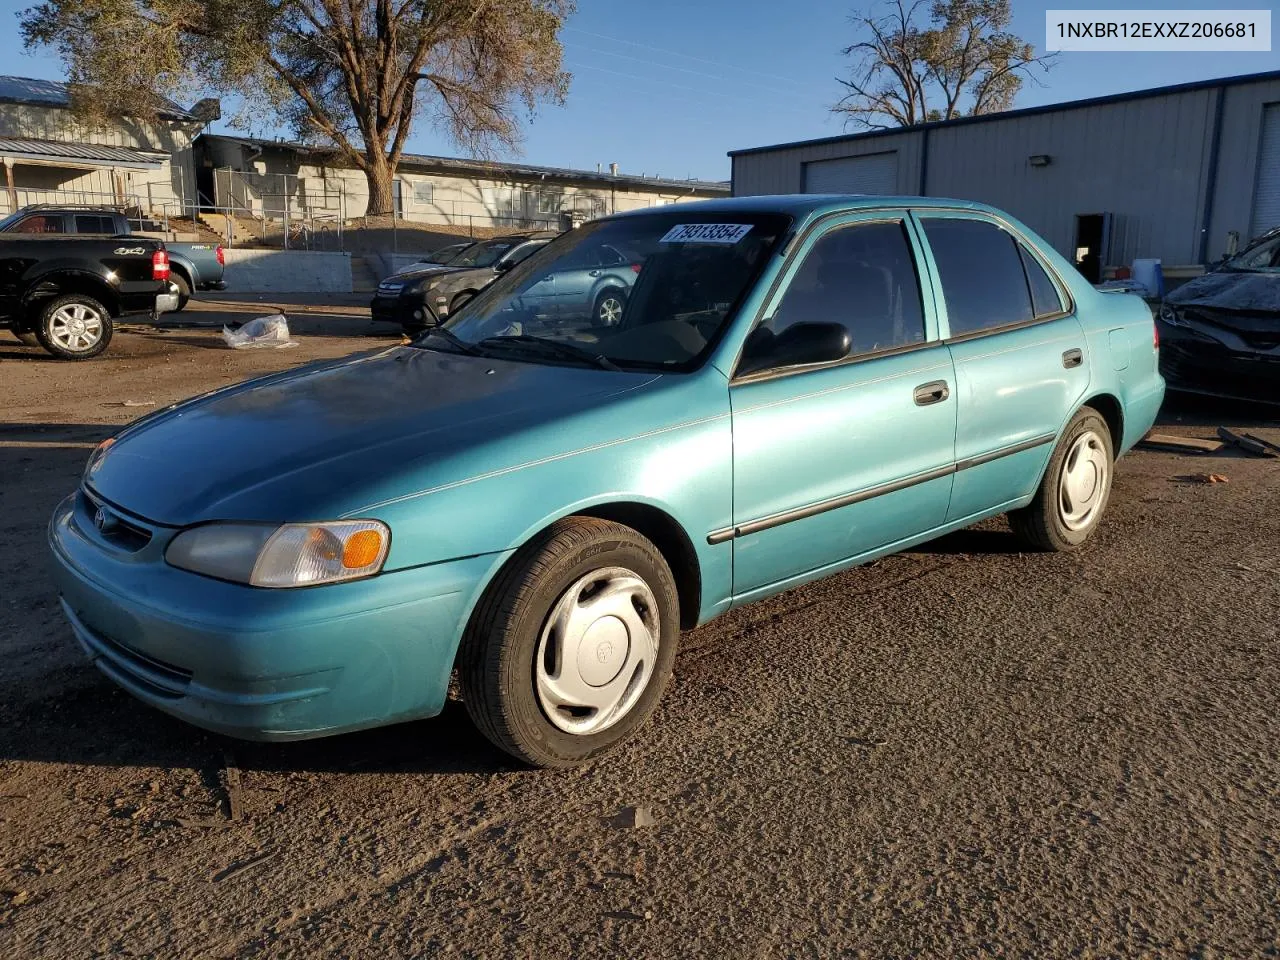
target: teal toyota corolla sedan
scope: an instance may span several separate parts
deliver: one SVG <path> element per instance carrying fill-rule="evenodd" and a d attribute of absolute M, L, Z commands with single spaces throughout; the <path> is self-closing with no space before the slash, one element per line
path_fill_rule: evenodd
<path fill-rule="evenodd" d="M 585 761 L 631 735 L 653 711 L 672 670 L 679 633 L 737 606 L 1007 512 L 1015 534 L 1039 550 L 1073 550 L 1090 539 L 1108 503 L 1115 460 L 1150 428 L 1163 396 L 1152 315 L 1139 298 L 1094 290 L 1051 247 L 1008 215 L 975 203 L 917 198 L 795 196 L 688 203 L 601 218 L 563 236 L 505 274 L 457 315 L 408 344 L 266 377 L 208 394 L 140 419 L 94 451 L 78 490 L 58 507 L 48 530 L 64 609 L 79 642 L 101 671 L 143 701 L 204 728 L 261 741 L 307 738 L 431 716 L 441 711 L 455 670 L 468 713 L 493 743 L 532 765 L 563 766 Z M 629 251 L 637 272 L 619 316 L 610 323 L 547 303 L 544 280 L 600 244 Z"/>

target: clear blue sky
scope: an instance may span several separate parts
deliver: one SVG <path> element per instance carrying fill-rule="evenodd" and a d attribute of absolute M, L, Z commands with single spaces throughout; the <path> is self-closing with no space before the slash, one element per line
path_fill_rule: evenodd
<path fill-rule="evenodd" d="M 523 159 L 533 163 L 589 168 L 616 160 L 625 172 L 727 180 L 730 149 L 841 133 L 841 122 L 827 111 L 840 94 L 834 78 L 843 69 L 839 49 L 855 38 L 847 18 L 854 5 L 836 0 L 629 0 L 579 0 L 580 9 L 563 33 L 566 67 L 575 75 L 566 107 L 542 109 L 528 126 Z M 1026 85 L 1016 105 L 1030 106 L 1176 83 L 1280 68 L 1280 52 L 1262 53 L 1063 53 L 1041 87 Z M 0 72 L 52 79 L 63 77 L 62 65 L 51 55 L 23 53 L 13 16 L 29 3 L 0 0 Z M 1115 3 L 1014 0 L 1014 32 L 1043 48 L 1046 9 L 1110 7 Z M 1156 4 L 1125 3 L 1130 8 L 1177 9 L 1274 7 L 1272 0 L 1166 1 Z M 426 153 L 457 154 L 457 149 L 425 124 L 413 136 L 410 149 Z"/>

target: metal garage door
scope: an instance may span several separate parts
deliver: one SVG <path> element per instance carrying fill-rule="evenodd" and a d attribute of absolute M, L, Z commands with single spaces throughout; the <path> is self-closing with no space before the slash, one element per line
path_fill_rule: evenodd
<path fill-rule="evenodd" d="M 1251 236 L 1256 236 L 1280 224 L 1280 104 L 1271 104 L 1264 108 L 1258 163 L 1258 176 L 1255 194 Z"/>
<path fill-rule="evenodd" d="M 804 193 L 891 195 L 897 194 L 897 152 L 887 152 L 863 156 L 811 162 L 804 165 Z"/>

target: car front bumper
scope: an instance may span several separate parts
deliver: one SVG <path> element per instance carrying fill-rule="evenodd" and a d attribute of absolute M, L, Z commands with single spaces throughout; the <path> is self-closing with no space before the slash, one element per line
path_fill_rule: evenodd
<path fill-rule="evenodd" d="M 1280 348 L 1268 351 L 1251 351 L 1236 349 L 1209 336 L 1200 334 L 1189 328 L 1158 320 L 1160 339 L 1160 369 L 1170 389 L 1228 398 L 1275 404 L 1280 403 Z"/>
<path fill-rule="evenodd" d="M 392 297 L 375 296 L 371 301 L 371 316 L 374 321 L 397 324 L 408 334 L 417 333 L 440 322 L 440 318 L 420 295 Z"/>
<path fill-rule="evenodd" d="M 83 650 L 103 673 L 138 699 L 204 729 L 250 740 L 288 740 L 315 737 L 435 715 L 445 703 L 451 669 L 465 620 L 481 586 L 502 555 L 489 555 L 393 572 L 356 582 L 287 590 L 258 589 L 215 580 L 172 568 L 163 561 L 163 549 L 176 531 L 156 528 L 152 543 L 132 554 L 115 549 L 96 533 L 87 498 L 76 494 L 59 504 L 48 530 L 62 607 Z"/>

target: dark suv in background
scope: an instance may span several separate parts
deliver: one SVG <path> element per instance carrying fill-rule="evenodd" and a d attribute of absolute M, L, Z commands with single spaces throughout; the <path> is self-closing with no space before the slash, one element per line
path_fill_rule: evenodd
<path fill-rule="evenodd" d="M 386 278 L 379 285 L 370 306 L 373 320 L 398 323 L 407 335 L 413 335 L 441 321 L 459 309 L 502 274 L 547 244 L 560 234 L 548 231 L 535 233 L 498 237 L 473 243 L 444 265 L 419 263 Z"/>

